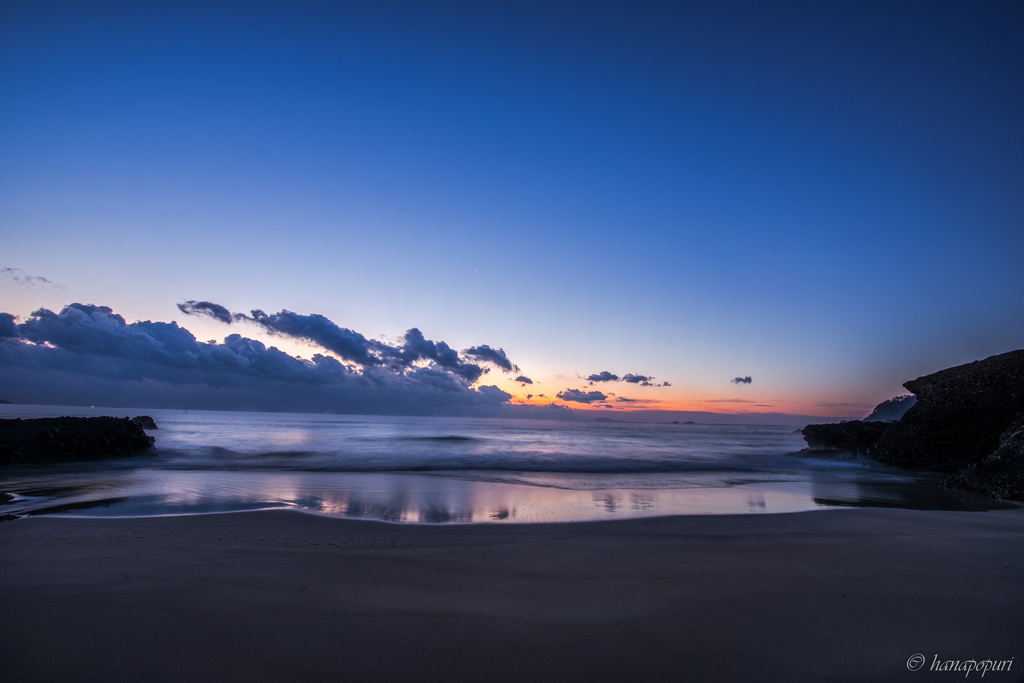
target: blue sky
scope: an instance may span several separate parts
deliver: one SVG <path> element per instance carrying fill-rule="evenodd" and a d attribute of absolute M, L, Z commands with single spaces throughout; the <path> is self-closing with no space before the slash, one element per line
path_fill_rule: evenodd
<path fill-rule="evenodd" d="M 652 4 L 535 3 L 500 8 L 437 3 L 42 3 L 7 3 L 0 13 L 0 266 L 57 283 L 0 277 L 0 309 L 25 320 L 38 307 L 59 311 L 72 301 L 108 306 L 128 320 L 178 321 L 203 341 L 238 332 L 306 359 L 326 350 L 311 342 L 181 314 L 177 303 L 204 299 L 241 311 L 317 313 L 370 338 L 399 338 L 412 326 L 458 350 L 485 343 L 504 350 L 547 398 L 568 389 L 593 389 L 582 378 L 601 371 L 647 374 L 672 387 L 614 386 L 642 407 L 856 416 L 920 374 L 1024 346 L 1024 40 L 1024 5 L 1007 3 L 859 3 L 841 9 L 817 3 L 724 3 L 686 9 Z M 495 369 L 483 379 L 524 401 L 526 389 Z"/>

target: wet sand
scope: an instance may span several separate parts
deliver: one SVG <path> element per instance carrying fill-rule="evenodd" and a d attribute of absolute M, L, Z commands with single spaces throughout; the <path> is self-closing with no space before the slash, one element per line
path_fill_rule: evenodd
<path fill-rule="evenodd" d="M 984 680 L 1021 681 L 1024 670 L 1024 508 L 983 512 L 931 512 L 900 510 L 842 510 L 791 514 L 661 518 L 572 524 L 420 526 L 328 518 L 286 511 L 139 519 L 28 518 L 0 524 L 0 659 L 5 679 L 27 681 L 635 681 L 769 681 L 960 680 L 964 674 L 928 672 L 934 654 L 941 659 L 1016 659 L 1010 672 L 989 672 Z M 909 672 L 905 663 L 915 652 L 926 655 L 925 671 Z"/>

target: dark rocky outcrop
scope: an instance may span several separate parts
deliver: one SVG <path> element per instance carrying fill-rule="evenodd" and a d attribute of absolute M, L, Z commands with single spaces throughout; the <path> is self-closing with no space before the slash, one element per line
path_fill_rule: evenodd
<path fill-rule="evenodd" d="M 1024 418 L 1017 421 L 1003 433 L 998 449 L 979 462 L 967 466 L 943 481 L 943 485 L 950 488 L 971 490 L 986 493 L 994 497 L 1013 500 L 1024 500 Z"/>
<path fill-rule="evenodd" d="M 152 430 L 159 429 L 152 417 L 145 415 L 143 416 L 137 416 L 131 419 L 133 422 L 145 430 Z"/>
<path fill-rule="evenodd" d="M 852 422 L 832 425 L 810 425 L 802 431 L 812 450 L 840 450 L 869 457 L 879 462 L 910 469 L 949 473 L 953 475 L 945 480 L 945 486 L 981 491 L 998 498 L 1024 500 L 1024 350 L 1018 350 L 935 373 L 906 382 L 904 386 L 916 396 L 917 402 L 898 420 L 891 423 Z"/>
<path fill-rule="evenodd" d="M 128 418 L 100 417 L 60 417 L 32 419 L 0 419 L 0 465 L 19 463 L 49 463 L 86 461 L 135 456 L 144 454 L 154 447 L 155 439 L 146 435 L 141 427 Z"/>
<path fill-rule="evenodd" d="M 938 372 L 906 382 L 904 386 L 917 396 L 918 401 L 904 416 L 884 432 L 873 450 L 872 457 L 881 462 L 912 468 L 952 473 L 982 460 L 1000 447 L 1000 440 L 1008 428 L 1024 416 L 1024 350 L 1018 350 Z"/>
<path fill-rule="evenodd" d="M 855 454 L 864 454 L 876 443 L 881 436 L 883 431 L 889 427 L 888 423 L 882 422 L 850 421 L 837 424 L 821 424 L 809 425 L 802 430 L 804 437 L 809 449 L 816 451 L 840 451 Z"/>

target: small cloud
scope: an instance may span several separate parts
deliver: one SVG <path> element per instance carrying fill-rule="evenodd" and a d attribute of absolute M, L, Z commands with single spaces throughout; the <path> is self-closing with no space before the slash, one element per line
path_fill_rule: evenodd
<path fill-rule="evenodd" d="M 750 400 L 738 399 L 718 399 L 716 400 L 706 400 L 705 403 L 754 403 Z"/>
<path fill-rule="evenodd" d="M 586 379 L 592 382 L 599 382 L 618 381 L 620 377 L 607 371 L 602 371 L 602 372 L 590 375 Z"/>
<path fill-rule="evenodd" d="M 26 274 L 22 269 L 18 268 L 5 267 L 0 269 L 0 275 L 9 279 L 22 286 L 33 288 L 39 285 L 45 285 L 54 287 L 63 290 L 67 290 L 67 286 L 53 282 L 42 276 L 34 276 Z"/>
<path fill-rule="evenodd" d="M 237 318 L 226 307 L 212 302 L 190 300 L 176 305 L 185 315 L 207 315 L 219 321 L 230 325 Z"/>
<path fill-rule="evenodd" d="M 587 404 L 601 402 L 606 400 L 607 396 L 603 393 L 599 391 L 594 391 L 586 392 L 575 389 L 568 389 L 557 394 L 557 398 L 565 401 L 581 403 Z"/>
<path fill-rule="evenodd" d="M 533 394 L 528 394 L 527 397 L 527 399 L 531 399 L 533 398 Z"/>
<path fill-rule="evenodd" d="M 669 382 L 665 381 L 660 386 L 664 387 L 668 387 L 672 386 Z"/>
<path fill-rule="evenodd" d="M 768 404 L 755 404 L 755 407 L 774 407 L 774 405 Z"/>
<path fill-rule="evenodd" d="M 521 375 L 515 378 L 515 382 L 519 382 L 524 385 L 529 384 L 533 384 L 533 380 L 529 378 Z"/>
<path fill-rule="evenodd" d="M 747 376 L 745 377 L 736 377 L 730 381 L 734 384 L 748 384 L 748 385 L 752 383 L 752 376 Z"/>
<path fill-rule="evenodd" d="M 538 398 L 547 398 L 545 394 L 540 394 L 539 393 Z"/>
<path fill-rule="evenodd" d="M 654 378 L 646 376 L 630 374 L 626 374 L 621 380 L 629 383 L 640 384 L 643 386 L 651 386 L 650 380 Z"/>
<path fill-rule="evenodd" d="M 464 350 L 463 355 L 480 361 L 492 363 L 506 372 L 518 371 L 520 369 L 509 360 L 505 352 L 501 348 L 495 349 L 485 344 Z"/>
<path fill-rule="evenodd" d="M 637 399 L 633 399 L 624 397 L 617 397 L 616 400 L 618 402 L 635 402 L 636 400 Z"/>

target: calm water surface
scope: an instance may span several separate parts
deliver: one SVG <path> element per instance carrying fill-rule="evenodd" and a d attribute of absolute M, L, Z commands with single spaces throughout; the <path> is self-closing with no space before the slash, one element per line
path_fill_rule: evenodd
<path fill-rule="evenodd" d="M 420 523 L 577 521 L 682 514 L 776 513 L 846 506 L 870 506 L 963 509 L 964 503 L 915 474 L 859 461 L 800 457 L 803 440 L 791 427 L 383 417 L 29 406 L 1 406 L 0 417 L 39 417 L 63 415 L 152 415 L 158 424 L 156 452 L 152 456 L 100 463 L 0 468 L 0 491 L 17 494 L 17 501 L 0 509 L 2 513 L 90 516 L 132 516 L 203 513 L 278 508 L 296 508 L 329 515 Z"/>

